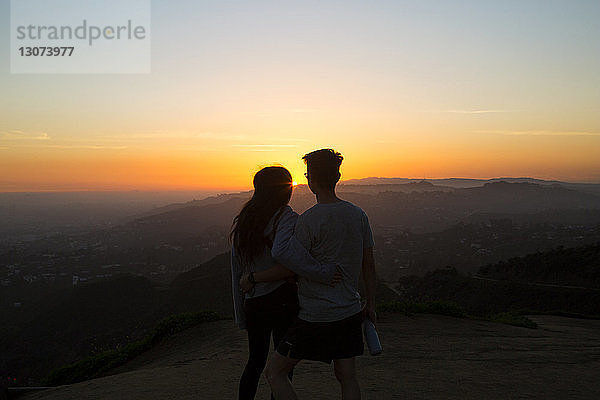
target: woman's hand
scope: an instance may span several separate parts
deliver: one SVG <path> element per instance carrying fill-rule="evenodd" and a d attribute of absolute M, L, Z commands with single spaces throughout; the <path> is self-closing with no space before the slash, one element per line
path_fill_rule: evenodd
<path fill-rule="evenodd" d="M 240 286 L 241 290 L 243 293 L 247 293 L 251 291 L 254 288 L 255 284 L 250 281 L 250 272 L 248 272 L 243 274 L 240 280 Z"/>

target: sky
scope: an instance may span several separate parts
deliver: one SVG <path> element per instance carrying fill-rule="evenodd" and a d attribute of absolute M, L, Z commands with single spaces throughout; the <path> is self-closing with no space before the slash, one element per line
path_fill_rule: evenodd
<path fill-rule="evenodd" d="M 151 74 L 10 74 L 10 1 L 0 0 L 0 191 L 107 190 L 248 189 L 254 173 L 265 165 L 280 164 L 289 168 L 298 183 L 304 183 L 302 155 L 317 148 L 333 148 L 343 153 L 342 180 L 374 176 L 421 178 L 466 177 L 481 178 L 521 176 L 582 182 L 600 182 L 600 2 L 581 0 L 430 1 L 151 1 Z"/>

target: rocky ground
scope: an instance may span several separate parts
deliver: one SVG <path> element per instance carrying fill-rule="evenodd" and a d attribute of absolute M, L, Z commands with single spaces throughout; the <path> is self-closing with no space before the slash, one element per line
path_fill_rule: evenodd
<path fill-rule="evenodd" d="M 375 358 L 366 354 L 358 359 L 359 377 L 364 399 L 600 399 L 600 321 L 547 316 L 529 317 L 540 325 L 536 330 L 487 322 L 432 315 L 407 316 L 396 314 L 380 315 L 379 328 L 385 353 Z M 217 321 L 182 332 L 116 370 L 110 376 L 30 394 L 19 398 L 30 400 L 78 399 L 236 399 L 237 382 L 245 363 L 247 342 L 244 332 L 237 330 L 231 321 Z M 340 399 L 339 388 L 330 365 L 314 362 L 303 362 L 296 368 L 294 382 L 300 399 Z M 263 377 L 256 399 L 269 399 L 269 389 Z"/>

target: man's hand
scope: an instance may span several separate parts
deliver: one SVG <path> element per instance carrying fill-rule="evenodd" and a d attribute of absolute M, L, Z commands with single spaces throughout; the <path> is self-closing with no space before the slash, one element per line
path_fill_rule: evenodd
<path fill-rule="evenodd" d="M 243 293 L 247 293 L 249 292 L 254 288 L 255 284 L 251 282 L 249 278 L 250 276 L 250 272 L 248 272 L 243 274 L 241 278 L 239 283 L 241 289 Z"/>
<path fill-rule="evenodd" d="M 363 318 L 367 318 L 372 321 L 376 328 L 377 322 L 376 309 L 374 305 L 367 304 L 364 309 L 363 312 Z"/>

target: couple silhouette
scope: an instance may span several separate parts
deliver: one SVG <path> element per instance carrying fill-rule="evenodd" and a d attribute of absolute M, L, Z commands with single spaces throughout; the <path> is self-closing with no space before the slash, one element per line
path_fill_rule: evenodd
<path fill-rule="evenodd" d="M 298 399 L 292 384 L 294 366 L 303 359 L 332 363 L 344 400 L 361 399 L 360 389 L 356 374 L 355 358 L 363 353 L 362 321 L 365 317 L 376 324 L 375 301 L 375 287 L 376 277 L 373 253 L 373 237 L 367 216 L 361 208 L 336 196 L 335 187 L 340 178 L 341 154 L 331 149 L 320 149 L 304 155 L 308 185 L 316 197 L 316 204 L 299 216 L 289 205 L 293 189 L 292 175 L 284 167 L 274 166 L 263 168 L 253 177 L 254 194 L 234 219 L 230 238 L 232 244 L 231 263 L 235 321 L 241 329 L 248 330 L 249 357 L 239 383 L 239 399 L 254 399 L 263 369 L 274 399 Z M 365 283 L 366 305 L 362 306 L 358 287 L 361 274 Z M 271 339 L 275 349 L 267 363 Z"/>

